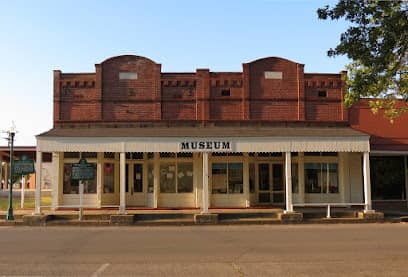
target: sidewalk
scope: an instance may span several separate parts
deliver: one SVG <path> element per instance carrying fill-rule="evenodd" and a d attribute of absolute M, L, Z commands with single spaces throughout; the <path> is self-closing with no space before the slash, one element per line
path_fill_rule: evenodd
<path fill-rule="evenodd" d="M 78 209 L 61 209 L 54 211 L 47 209 L 42 209 L 42 215 L 33 215 L 34 209 L 18 209 L 14 210 L 15 221 L 6 221 L 6 211 L 0 211 L 0 226 L 57 226 L 61 225 L 66 226 L 116 226 L 121 225 L 144 226 L 171 225 L 224 224 L 228 225 L 237 224 L 299 224 L 303 223 L 310 224 L 353 223 L 361 223 L 384 222 L 397 223 L 406 221 L 408 215 L 408 211 L 390 211 L 385 212 L 385 217 L 378 216 L 370 217 L 359 217 L 359 210 L 345 209 L 339 209 L 333 212 L 331 218 L 326 218 L 324 210 L 318 209 L 303 209 L 298 212 L 285 214 L 282 209 L 271 208 L 221 209 L 210 209 L 208 214 L 201 214 L 200 209 L 158 209 L 128 208 L 125 215 L 120 215 L 117 208 L 105 208 L 101 209 L 84 209 L 82 219 L 83 220 L 79 220 L 79 213 Z"/>

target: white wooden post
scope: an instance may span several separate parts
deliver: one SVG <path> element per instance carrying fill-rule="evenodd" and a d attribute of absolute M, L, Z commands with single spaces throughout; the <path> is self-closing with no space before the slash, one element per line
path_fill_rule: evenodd
<path fill-rule="evenodd" d="M 363 176 L 364 190 L 365 212 L 370 211 L 372 210 L 371 191 L 370 173 L 370 169 L 369 152 L 364 152 L 363 155 Z"/>
<path fill-rule="evenodd" d="M 286 208 L 285 212 L 289 212 L 287 213 L 293 212 L 292 197 L 292 186 L 291 167 L 291 152 L 286 152 L 285 155 L 285 175 L 286 195 Z"/>
<path fill-rule="evenodd" d="M 158 208 L 159 191 L 160 183 L 160 153 L 156 152 L 152 155 L 154 155 L 153 159 L 154 165 L 153 173 L 154 175 L 154 179 L 153 186 L 154 184 L 153 199 L 153 206 L 154 208 Z"/>
<path fill-rule="evenodd" d="M 22 175 L 21 184 L 21 191 L 20 189 L 21 197 L 21 207 L 23 210 L 24 206 L 25 190 L 26 180 L 24 175 Z"/>
<path fill-rule="evenodd" d="M 79 183 L 79 220 L 82 220 L 83 218 L 83 202 L 84 198 L 83 200 L 84 194 L 84 184 L 82 180 L 80 180 Z"/>
<path fill-rule="evenodd" d="M 303 152 L 299 152 L 298 155 L 298 191 L 299 189 L 298 201 L 301 203 L 305 203 L 305 191 L 304 172 L 304 154 Z"/>
<path fill-rule="evenodd" d="M 39 215 L 40 213 L 41 215 L 41 178 L 42 158 L 42 152 L 38 151 L 36 153 L 36 176 L 35 202 L 35 214 Z"/>
<path fill-rule="evenodd" d="M 120 155 L 120 167 L 119 165 L 120 171 L 120 200 L 119 213 L 121 214 L 125 214 L 126 205 L 125 200 L 126 202 L 125 196 L 126 198 L 125 190 L 126 172 L 125 167 L 126 169 L 126 163 L 125 159 L 126 157 L 124 152 L 121 152 Z"/>
<path fill-rule="evenodd" d="M 208 213 L 209 203 L 209 193 L 208 184 L 209 178 L 208 165 L 208 152 L 203 152 L 203 190 L 202 205 L 202 209 L 201 213 L 206 214 L 204 213 Z"/>
<path fill-rule="evenodd" d="M 245 198 L 245 207 L 250 207 L 250 196 L 249 177 L 249 158 L 248 153 L 243 153 L 243 191 Z"/>

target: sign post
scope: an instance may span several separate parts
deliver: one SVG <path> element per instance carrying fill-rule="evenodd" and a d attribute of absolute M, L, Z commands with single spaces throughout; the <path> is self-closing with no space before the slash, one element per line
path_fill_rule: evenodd
<path fill-rule="evenodd" d="M 95 166 L 96 165 L 87 163 L 86 159 L 80 159 L 79 163 L 75 164 L 72 164 L 72 170 L 71 179 L 74 180 L 78 180 L 79 182 L 79 220 L 82 220 L 83 216 L 83 203 L 84 185 L 84 181 L 91 180 L 93 180 L 95 176 Z"/>
<path fill-rule="evenodd" d="M 25 175 L 22 175 L 21 184 L 21 206 L 22 210 L 24 208 L 25 192 L 25 186 L 26 182 Z"/>
<path fill-rule="evenodd" d="M 21 176 L 21 208 L 24 208 L 25 184 L 26 182 L 25 175 L 30 174 L 35 172 L 34 166 L 34 162 L 32 159 L 28 159 L 26 155 L 23 155 L 20 160 L 14 161 L 13 168 L 14 166 L 14 174 L 17 175 Z"/>

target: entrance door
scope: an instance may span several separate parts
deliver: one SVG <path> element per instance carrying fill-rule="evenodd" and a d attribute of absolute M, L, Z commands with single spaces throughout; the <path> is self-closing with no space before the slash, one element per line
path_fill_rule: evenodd
<path fill-rule="evenodd" d="M 267 162 L 263 163 L 258 163 L 258 202 L 261 204 L 284 204 L 284 195 L 283 172 L 283 163 L 278 163 Z"/>
<path fill-rule="evenodd" d="M 130 162 L 126 164 L 126 179 L 125 186 L 127 196 L 126 199 L 126 206 L 145 206 L 144 187 L 143 163 Z"/>

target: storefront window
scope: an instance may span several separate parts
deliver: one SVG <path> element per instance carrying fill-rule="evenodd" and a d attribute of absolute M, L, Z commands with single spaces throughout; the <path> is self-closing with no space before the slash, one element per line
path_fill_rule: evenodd
<path fill-rule="evenodd" d="M 153 164 L 149 163 L 148 166 L 148 193 L 153 193 L 154 191 L 154 168 Z"/>
<path fill-rule="evenodd" d="M 175 193 L 176 191 L 176 167 L 175 163 L 161 163 L 160 166 L 160 192 L 167 193 Z"/>
<path fill-rule="evenodd" d="M 133 167 L 133 192 L 143 192 L 143 165 L 141 164 L 134 164 Z"/>
<path fill-rule="evenodd" d="M 106 193 L 114 193 L 114 163 L 104 163 L 103 176 L 103 192 Z"/>
<path fill-rule="evenodd" d="M 227 164 L 225 163 L 213 163 L 212 166 L 212 193 L 214 194 L 227 193 Z"/>
<path fill-rule="evenodd" d="M 176 193 L 174 192 L 183 193 L 189 193 L 193 192 L 193 162 L 169 162 L 167 163 L 161 163 L 160 168 L 160 192 L 167 193 Z"/>
<path fill-rule="evenodd" d="M 255 165 L 254 163 L 250 163 L 249 166 L 249 183 L 250 193 L 255 193 Z"/>
<path fill-rule="evenodd" d="M 177 174 L 177 188 L 179 193 L 186 192 L 188 193 L 193 192 L 193 164 L 188 162 L 184 162 L 182 163 L 178 163 Z"/>
<path fill-rule="evenodd" d="M 292 193 L 299 193 L 298 170 L 298 164 L 296 163 L 292 163 L 291 169 L 292 183 Z"/>
<path fill-rule="evenodd" d="M 221 193 L 243 193 L 243 163 L 212 163 L 212 193 L 216 194 Z"/>
<path fill-rule="evenodd" d="M 79 181 L 71 179 L 72 167 L 72 163 L 64 163 L 63 172 L 63 193 L 66 194 L 78 194 L 79 192 Z M 84 181 L 84 194 L 89 194 L 96 193 L 96 173 L 95 176 L 93 180 Z M 96 164 L 93 164 L 95 167 L 96 169 Z"/>
<path fill-rule="evenodd" d="M 305 171 L 305 193 L 339 193 L 338 178 L 338 167 L 337 163 L 304 163 Z"/>

